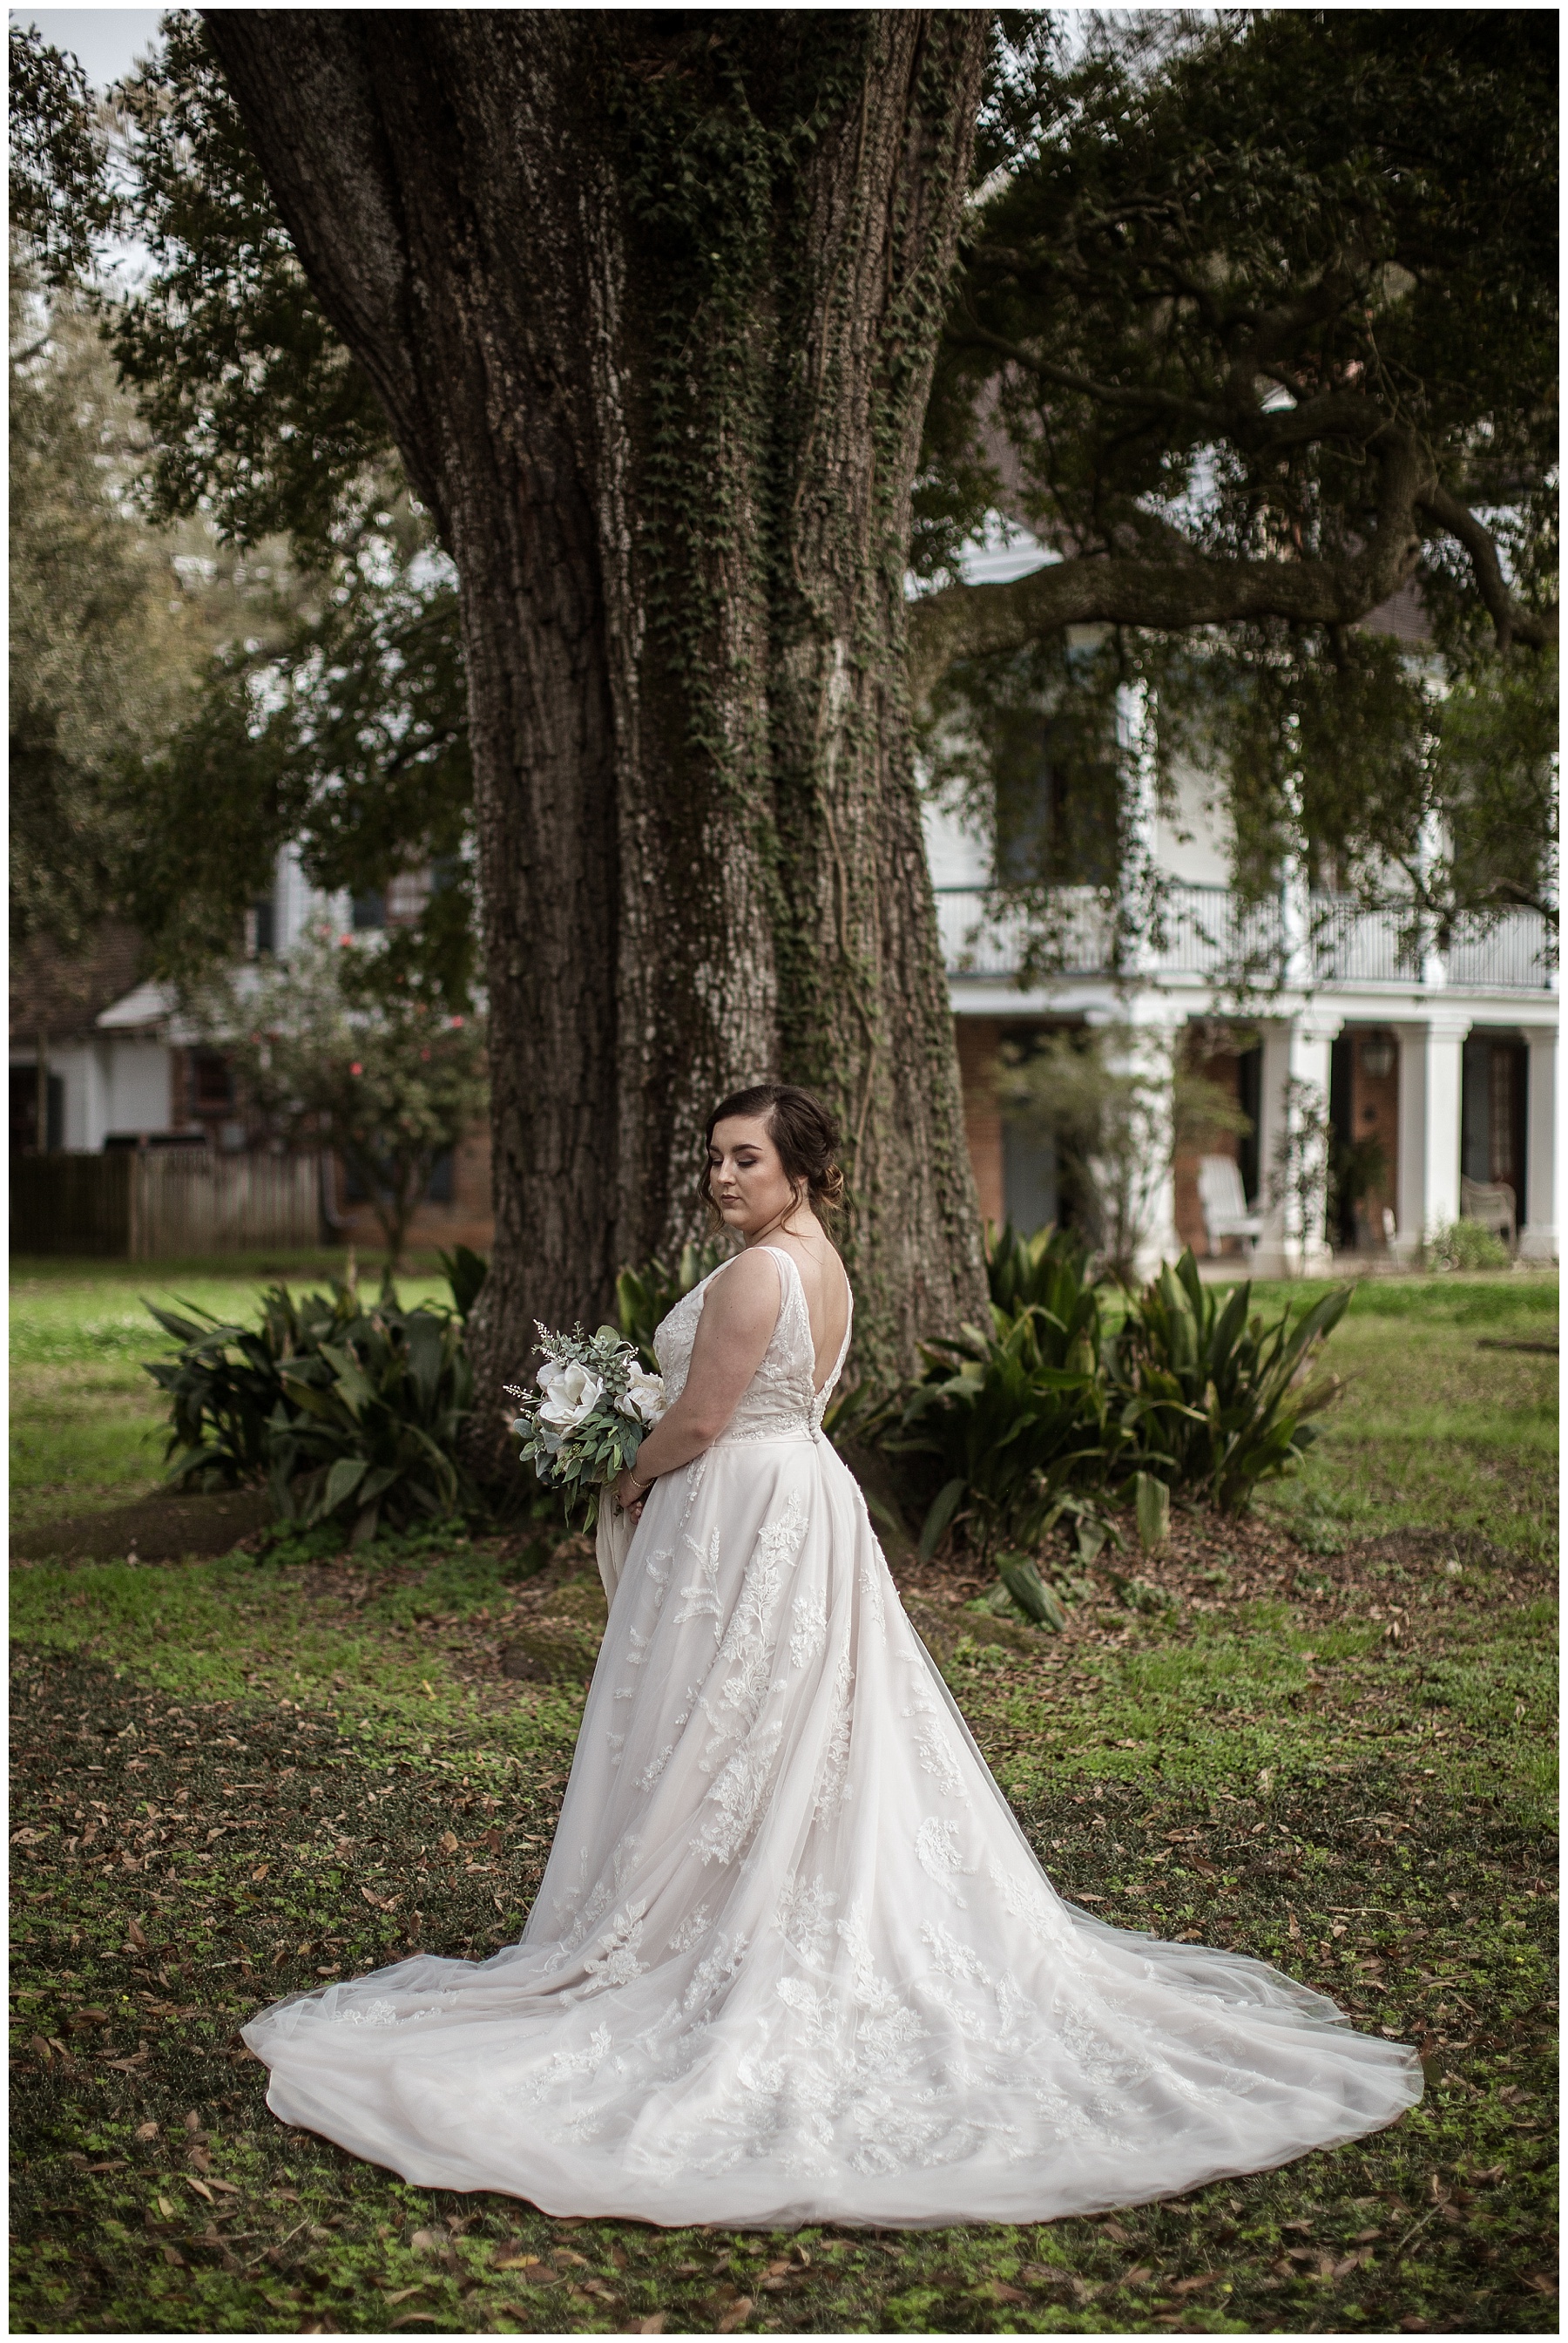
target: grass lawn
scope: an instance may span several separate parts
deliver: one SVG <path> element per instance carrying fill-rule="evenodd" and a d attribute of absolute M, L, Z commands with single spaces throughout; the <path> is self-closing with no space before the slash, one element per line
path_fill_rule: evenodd
<path fill-rule="evenodd" d="M 517 1935 L 543 1867 L 603 1613 L 585 1547 L 441 1529 L 337 1559 L 285 1546 L 185 1564 L 20 1565 L 14 1574 L 14 2328 L 25 2332 L 1556 2332 L 1552 2194 L 1554 1892 L 1553 1619 L 1553 1360 L 1486 1343 L 1549 1340 L 1556 1282 L 1521 1277 L 1377 1282 L 1360 1290 L 1331 1352 L 1352 1382 L 1305 1474 L 1240 1523 L 1179 1513 L 1168 1553 L 1131 1588 L 1104 1574 L 1057 1637 L 970 1609 L 978 1587 L 931 1568 L 905 1574 L 904 1594 L 1036 1846 L 1062 1889 L 1117 1923 L 1248 1948 L 1332 1993 L 1357 2022 L 1420 2043 L 1430 2083 L 1423 2105 L 1390 2133 L 1284 2168 L 1091 2221 L 901 2233 L 817 2228 L 776 2236 L 548 2219 L 515 2199 L 413 2188 L 273 2119 L 235 2026 L 261 2002 L 413 1948 L 481 1955 Z M 139 1493 L 153 1475 L 110 1473 L 140 1356 L 133 1277 L 76 1272 L 14 1286 L 13 1337 L 52 1446 L 20 1502 L 44 1508 Z M 166 1283 L 226 1312 L 240 1296 L 189 1275 Z"/>
<path fill-rule="evenodd" d="M 14 1534 L 57 1518 L 144 1496 L 158 1483 L 165 1443 L 157 1392 L 140 1363 L 175 1347 L 147 1313 L 142 1296 L 177 1311 L 183 1302 L 222 1319 L 252 1319 L 258 1288 L 281 1277 L 306 1290 L 344 1273 L 345 1253 L 323 1252 L 215 1262 L 86 1262 L 40 1258 L 13 1262 L 10 1286 L 10 1522 Z M 404 1300 L 451 1299 L 444 1278 L 428 1272 L 399 1281 Z M 373 1288 L 381 1272 L 367 1262 L 363 1280 Z"/>

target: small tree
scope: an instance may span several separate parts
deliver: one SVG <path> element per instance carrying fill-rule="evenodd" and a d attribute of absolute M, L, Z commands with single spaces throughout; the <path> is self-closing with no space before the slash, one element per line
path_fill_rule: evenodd
<path fill-rule="evenodd" d="M 286 964 L 217 978 L 189 1006 L 206 1039 L 227 1053 L 254 1105 L 280 1134 L 292 1141 L 327 1139 L 370 1198 L 394 1265 L 400 1260 L 408 1222 L 440 1155 L 456 1145 L 487 1109 L 485 1037 L 479 1020 L 450 1010 L 424 977 L 420 961 L 398 933 L 371 946 L 323 927 L 300 939 Z"/>
<path fill-rule="evenodd" d="M 998 1099 L 1009 1119 L 1051 1140 L 1081 1197 L 1096 1216 L 1096 1242 L 1109 1268 L 1125 1277 L 1132 1276 L 1137 1255 L 1157 1216 L 1158 1201 L 1178 1153 L 1209 1135 L 1251 1129 L 1232 1093 L 1195 1069 L 1187 1036 L 1119 1024 L 1050 1033 L 1027 1055 L 1015 1048 L 1005 1051 L 995 1081 Z"/>

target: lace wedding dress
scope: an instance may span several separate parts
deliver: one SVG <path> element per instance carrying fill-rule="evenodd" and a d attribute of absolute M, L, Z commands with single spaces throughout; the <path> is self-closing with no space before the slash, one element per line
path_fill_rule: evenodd
<path fill-rule="evenodd" d="M 269 2067 L 273 2111 L 424 2186 L 508 2191 L 550 2212 L 770 2227 L 819 2220 L 896 2225 L 1039 2219 L 1145 2200 L 1290 2159 L 1388 2125 L 1421 2096 L 1413 2051 L 1351 2029 L 1328 2000 L 1251 1958 L 1113 1929 L 1065 1902 L 1051 1889 L 899 1600 L 855 1481 L 822 1435 L 819 1393 L 805 1292 L 790 1255 L 773 1248 L 781 1306 L 767 1354 L 727 1432 L 703 1456 L 656 1483 L 619 1572 L 551 1856 L 522 1940 L 478 1965 L 427 1955 L 265 2010 L 243 2036 Z M 708 1280 L 664 1320 L 656 1346 L 672 1398 L 684 1385 Z"/>

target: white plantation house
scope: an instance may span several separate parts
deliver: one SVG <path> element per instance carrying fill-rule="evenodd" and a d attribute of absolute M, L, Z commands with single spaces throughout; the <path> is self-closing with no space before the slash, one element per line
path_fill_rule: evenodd
<path fill-rule="evenodd" d="M 1556 976 L 1543 919 L 1520 910 L 1441 954 L 1402 955 L 1399 920 L 1312 894 L 1288 870 L 1271 904 L 1242 910 L 1229 889 L 1229 842 L 1206 776 L 1189 770 L 1167 810 L 1147 798 L 1133 850 L 1162 907 L 1158 933 L 1113 977 L 1111 921 L 1090 888 L 1062 888 L 1051 975 L 1020 988 L 1027 938 L 1020 919 L 987 917 L 997 844 L 938 809 L 928 817 L 928 842 L 963 1073 L 969 1140 L 985 1217 L 1029 1228 L 1056 1217 L 1061 1202 L 1051 1146 L 1003 1119 L 988 1081 L 1000 1045 L 1066 1025 L 1114 1026 L 1152 1071 L 1168 1068 L 1185 1030 L 1197 1024 L 1209 1057 L 1201 1071 L 1234 1092 L 1251 1135 L 1215 1138 L 1211 1154 L 1178 1157 L 1148 1209 L 1143 1266 L 1191 1242 L 1200 1254 L 1247 1252 L 1261 1274 L 1312 1268 L 1346 1247 L 1408 1258 L 1435 1232 L 1466 1216 L 1487 1220 L 1529 1260 L 1556 1257 Z M 1313 1116 L 1348 1141 L 1376 1141 L 1383 1169 L 1355 1213 L 1328 1231 L 1306 1210 L 1290 1165 L 1310 1154 Z M 1072 769 L 1052 770 L 1049 734 L 1042 726 L 1038 820 L 1060 818 Z M 973 575 L 1016 576 L 1045 557 L 1018 545 L 977 557 Z M 1244 1021 L 1234 1017 L 1231 973 L 1244 960 L 1255 976 Z M 1390 605 L 1389 625 L 1409 639 L 1411 610 Z M 1122 719 L 1134 741 L 1141 711 L 1127 705 Z"/>
<path fill-rule="evenodd" d="M 1113 1026 L 1153 1079 L 1167 1079 L 1174 1047 L 1196 1026 L 1211 1079 L 1232 1091 L 1251 1133 L 1218 1137 L 1153 1181 L 1141 1254 L 1145 1265 L 1191 1242 L 1201 1255 L 1246 1256 L 1264 1273 L 1319 1265 L 1331 1247 L 1409 1257 L 1433 1232 L 1466 1215 L 1486 1219 L 1533 1260 L 1556 1256 L 1555 1065 L 1558 994 L 1543 920 L 1522 910 L 1450 950 L 1402 959 L 1397 921 L 1309 894 L 1287 871 L 1273 903 L 1241 913 L 1228 890 L 1228 844 L 1203 775 L 1188 773 L 1174 809 L 1147 805 L 1134 847 L 1161 884 L 1161 929 L 1118 978 L 1110 970 L 1111 927 L 1091 886 L 1061 888 L 1060 971 L 1020 988 L 1025 936 L 1018 920 L 987 916 L 997 844 L 933 808 L 927 839 L 963 1074 L 967 1130 L 983 1216 L 1030 1229 L 1075 1210 L 1049 1143 L 1002 1115 L 990 1078 L 1002 1046 L 1067 1026 Z M 160 986 L 130 983 L 130 953 L 109 949 L 91 971 L 12 1004 L 12 1150 L 35 1151 L 42 1112 L 50 1153 L 205 1144 L 210 1159 L 255 1148 L 222 1056 L 200 1047 Z M 409 876 L 382 898 L 323 897 L 310 889 L 291 849 L 279 857 L 273 892 L 249 914 L 249 949 L 284 952 L 309 921 L 369 932 L 417 915 L 429 882 Z M 1336 1227 L 1325 1230 L 1287 1167 L 1311 1159 L 1312 1130 L 1328 1117 L 1342 1141 L 1375 1142 L 1378 1175 Z M 485 1242 L 488 1212 L 488 1140 L 478 1132 L 439 1173 L 414 1232 L 422 1241 Z M 1042 722 L 1034 818 L 1056 820 L 1075 780 Z M 975 577 L 1014 575 L 1046 557 L 1017 540 L 972 556 Z M 327 1222 L 357 1234 L 364 1215 L 327 1170 L 321 1205 Z M 1241 952 L 1268 980 L 1237 1019 L 1226 978 Z"/>

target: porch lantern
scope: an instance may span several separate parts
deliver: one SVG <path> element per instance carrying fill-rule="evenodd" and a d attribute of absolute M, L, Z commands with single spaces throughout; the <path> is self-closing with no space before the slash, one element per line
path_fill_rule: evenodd
<path fill-rule="evenodd" d="M 1396 1049 L 1393 1038 L 1386 1032 L 1378 1031 L 1368 1036 L 1362 1041 L 1360 1053 L 1362 1071 L 1372 1081 L 1382 1081 L 1391 1073 L 1395 1063 Z"/>

